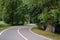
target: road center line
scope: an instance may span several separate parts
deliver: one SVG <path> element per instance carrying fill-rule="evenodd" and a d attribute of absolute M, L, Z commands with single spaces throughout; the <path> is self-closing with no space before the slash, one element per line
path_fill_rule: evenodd
<path fill-rule="evenodd" d="M 29 40 L 27 38 L 22 35 L 19 31 L 19 30 L 18 28 L 17 33 L 26 40 Z"/>

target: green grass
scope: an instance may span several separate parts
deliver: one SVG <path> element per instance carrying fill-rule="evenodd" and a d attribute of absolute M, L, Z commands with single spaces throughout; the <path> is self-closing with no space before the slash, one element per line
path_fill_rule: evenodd
<path fill-rule="evenodd" d="M 7 28 L 11 27 L 11 26 L 3 21 L 0 21 L 0 31 L 1 31 Z"/>
<path fill-rule="evenodd" d="M 0 27 L 0 31 L 1 31 L 10 27 L 12 26 L 6 26 L 4 27 Z"/>
<path fill-rule="evenodd" d="M 37 28 L 39 27 L 36 27 L 32 28 L 32 31 L 40 35 L 42 35 L 50 38 L 54 40 L 60 40 L 60 34 L 56 34 L 44 31 L 40 29 Z"/>

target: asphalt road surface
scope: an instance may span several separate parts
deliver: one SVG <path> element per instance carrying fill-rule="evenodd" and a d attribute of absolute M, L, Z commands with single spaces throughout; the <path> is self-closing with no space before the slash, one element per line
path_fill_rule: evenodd
<path fill-rule="evenodd" d="M 5 32 L 2 32 L 0 36 L 0 40 L 51 40 L 46 38 L 33 34 L 35 33 L 32 33 L 30 29 L 35 25 L 28 25 L 26 26 L 14 26 L 14 27 L 4 31 Z"/>

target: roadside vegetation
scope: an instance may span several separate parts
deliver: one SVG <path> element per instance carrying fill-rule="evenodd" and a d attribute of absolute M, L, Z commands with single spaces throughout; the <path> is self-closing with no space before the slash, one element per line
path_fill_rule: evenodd
<path fill-rule="evenodd" d="M 4 21 L 4 23 L 1 23 L 1 26 L 2 28 L 0 28 L 1 29 L 8 27 L 8 26 L 6 26 L 6 24 L 9 24 L 9 25 L 26 25 L 31 23 L 35 23 L 38 26 L 38 28 L 48 32 L 47 32 L 56 33 L 56 34 L 60 34 L 60 0 L 0 0 L 0 21 Z M 3 26 L 3 25 L 5 25 Z M 3 26 L 3 27 L 2 26 Z M 5 27 L 4 27 L 5 26 Z"/>
<path fill-rule="evenodd" d="M 42 30 L 37 27 L 33 27 L 35 28 L 32 28 L 32 31 L 37 34 L 44 36 L 45 36 L 54 40 L 60 40 L 60 34 L 57 34 L 49 32 Z"/>
<path fill-rule="evenodd" d="M 11 26 L 3 21 L 0 21 L 0 31 L 4 30 L 5 29 L 10 27 Z"/>

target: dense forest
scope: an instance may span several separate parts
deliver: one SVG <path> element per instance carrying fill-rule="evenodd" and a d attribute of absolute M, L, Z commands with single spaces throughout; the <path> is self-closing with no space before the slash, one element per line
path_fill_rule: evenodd
<path fill-rule="evenodd" d="M 14 25 L 24 25 L 32 23 L 34 23 L 38 25 L 38 28 L 41 28 L 46 31 L 53 32 L 60 32 L 60 0 L 0 0 L 0 21 L 3 21 L 9 24 Z"/>

